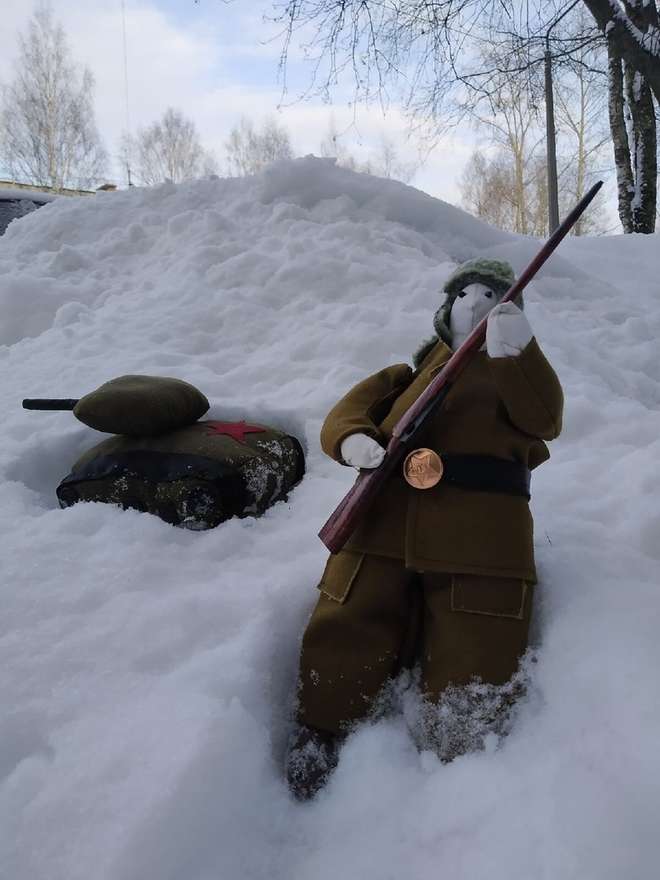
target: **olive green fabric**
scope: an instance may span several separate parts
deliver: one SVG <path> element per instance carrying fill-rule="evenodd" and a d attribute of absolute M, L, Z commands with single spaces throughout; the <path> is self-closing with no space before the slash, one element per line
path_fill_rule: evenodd
<path fill-rule="evenodd" d="M 526 497 L 468 490 L 440 483 L 432 489 L 418 490 L 407 485 L 400 469 L 388 478 L 375 504 L 348 541 L 345 549 L 405 560 L 406 565 L 414 570 L 479 574 L 536 581 L 533 547 L 533 523 Z M 486 455 L 516 461 L 533 470 L 550 456 L 545 441 L 557 437 L 561 428 L 563 398 L 560 383 L 534 338 L 518 357 L 490 359 L 486 352 L 478 352 L 457 379 L 444 402 L 415 440 L 414 447 L 429 447 L 440 453 Z M 363 432 L 386 446 L 394 426 L 453 353 L 440 341 L 415 373 L 405 363 L 386 368 L 355 386 L 329 413 L 321 430 L 321 444 L 326 453 L 339 462 L 341 442 L 352 433 Z"/>
<path fill-rule="evenodd" d="M 209 403 L 206 397 L 192 385 L 176 378 L 139 375 L 125 375 L 109 381 L 79 400 L 72 412 L 83 423 L 101 432 L 139 436 L 151 436 L 193 424 L 209 410 Z"/>
<path fill-rule="evenodd" d="M 57 492 L 61 507 L 69 506 L 79 501 L 101 501 L 152 513 L 170 523 L 194 529 L 212 528 L 234 516 L 259 515 L 278 500 L 284 500 L 290 490 L 304 475 L 304 454 L 297 439 L 271 427 L 260 425 L 264 432 L 244 433 L 244 443 L 214 430 L 212 422 L 198 422 L 193 425 L 151 438 L 112 437 L 88 450 L 74 465 L 71 473 L 60 483 Z"/>
<path fill-rule="evenodd" d="M 418 573 L 406 568 L 401 560 L 344 551 L 329 558 L 319 586 L 321 594 L 305 632 L 301 654 L 298 715 L 305 724 L 336 733 L 370 713 L 374 700 L 389 678 L 398 672 L 420 592 L 422 611 L 419 647 L 423 691 L 429 700 L 436 702 L 448 687 L 468 685 L 475 677 L 491 685 L 504 685 L 517 671 L 519 659 L 527 648 L 534 587 L 519 578 L 501 578 L 432 572 Z"/>
<path fill-rule="evenodd" d="M 454 297 L 469 284 L 476 283 L 481 283 L 488 286 L 497 293 L 500 298 L 508 291 L 515 281 L 515 275 L 512 267 L 507 261 L 482 258 L 476 258 L 467 261 L 459 266 L 447 280 L 444 286 L 444 291 Z"/>

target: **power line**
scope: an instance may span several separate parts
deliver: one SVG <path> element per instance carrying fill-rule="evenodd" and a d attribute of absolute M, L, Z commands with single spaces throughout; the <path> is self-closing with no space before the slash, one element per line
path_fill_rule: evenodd
<path fill-rule="evenodd" d="M 125 0 L 121 0 L 122 16 L 123 48 L 124 74 L 125 96 L 125 109 L 127 138 L 126 147 L 126 164 L 128 183 L 128 187 L 132 186 L 130 162 L 130 147 L 131 129 L 130 110 L 129 95 L 128 72 L 127 49 L 126 27 Z"/>

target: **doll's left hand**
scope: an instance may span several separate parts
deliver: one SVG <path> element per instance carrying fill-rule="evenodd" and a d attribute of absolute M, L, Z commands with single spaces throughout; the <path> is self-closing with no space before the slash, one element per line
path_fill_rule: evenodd
<path fill-rule="evenodd" d="M 531 327 L 522 311 L 512 302 L 495 305 L 488 315 L 486 334 L 486 346 L 488 355 L 492 358 L 498 358 L 519 355 L 534 336 Z"/>

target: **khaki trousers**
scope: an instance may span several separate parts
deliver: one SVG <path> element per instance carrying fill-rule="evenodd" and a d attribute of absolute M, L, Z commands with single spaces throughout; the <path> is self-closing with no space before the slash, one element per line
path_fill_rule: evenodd
<path fill-rule="evenodd" d="M 463 686 L 478 676 L 484 683 L 505 684 L 517 670 L 519 658 L 526 651 L 534 587 L 521 579 L 490 577 L 463 574 L 421 573 L 406 569 L 402 560 L 343 551 L 330 557 L 318 588 L 322 591 L 304 634 L 300 668 L 299 719 L 305 723 L 337 734 L 348 724 L 366 716 L 382 686 L 406 664 L 417 658 L 421 664 L 423 692 L 435 702 L 449 685 Z"/>

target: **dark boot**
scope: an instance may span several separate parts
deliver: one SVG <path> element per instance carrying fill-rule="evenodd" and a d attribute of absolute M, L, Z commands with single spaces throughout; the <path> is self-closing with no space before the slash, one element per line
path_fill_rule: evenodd
<path fill-rule="evenodd" d="M 311 799 L 323 787 L 337 764 L 339 748 L 342 739 L 339 735 L 300 723 L 291 736 L 286 762 L 286 777 L 291 792 L 300 801 Z"/>

